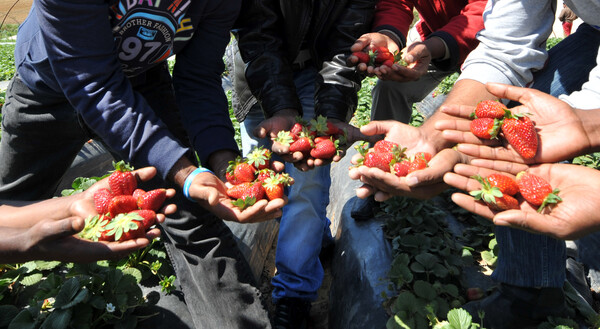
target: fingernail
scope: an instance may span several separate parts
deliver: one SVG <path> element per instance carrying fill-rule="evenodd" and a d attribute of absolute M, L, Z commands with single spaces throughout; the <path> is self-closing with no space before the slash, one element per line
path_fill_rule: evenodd
<path fill-rule="evenodd" d="M 419 182 L 418 178 L 414 176 L 409 176 L 411 177 L 407 177 L 406 180 L 407 185 L 412 186 L 417 185 Z"/>

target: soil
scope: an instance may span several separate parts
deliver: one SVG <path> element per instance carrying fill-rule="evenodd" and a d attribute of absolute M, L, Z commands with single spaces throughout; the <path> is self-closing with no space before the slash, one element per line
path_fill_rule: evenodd
<path fill-rule="evenodd" d="M 33 0 L 0 0 L 0 24 L 2 21 L 6 24 L 18 24 L 22 23 L 27 16 L 31 7 Z"/>

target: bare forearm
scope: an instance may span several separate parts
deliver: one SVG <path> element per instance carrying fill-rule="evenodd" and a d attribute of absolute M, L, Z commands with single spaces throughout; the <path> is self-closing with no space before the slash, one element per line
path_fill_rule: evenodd
<path fill-rule="evenodd" d="M 42 219 L 60 219 L 72 216 L 71 207 L 74 202 L 79 199 L 80 195 L 73 195 L 73 196 L 54 198 L 37 202 L 9 202 L 0 202 L 0 226 L 11 228 L 28 228 L 34 225 Z"/>
<path fill-rule="evenodd" d="M 580 119 L 584 130 L 588 138 L 590 146 L 589 145 L 590 149 L 585 152 L 587 153 L 596 152 L 600 151 L 600 109 L 595 110 L 575 110 L 575 112 Z"/>

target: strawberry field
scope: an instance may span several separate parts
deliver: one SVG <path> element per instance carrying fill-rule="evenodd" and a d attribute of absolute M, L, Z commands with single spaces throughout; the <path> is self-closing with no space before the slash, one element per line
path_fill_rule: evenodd
<path fill-rule="evenodd" d="M 481 298 L 491 286 L 486 280 L 494 269 L 498 252 L 492 225 L 489 221 L 473 215 L 454 205 L 449 198 L 450 190 L 433 199 L 425 201 L 407 198 L 393 198 L 384 203 L 375 217 L 382 222 L 383 233 L 392 250 L 392 259 L 382 283 L 388 292 L 382 296 L 382 306 L 388 316 L 386 328 L 479 328 L 479 324 L 471 323 L 470 316 L 459 307 L 469 300 Z M 176 290 L 176 278 L 161 241 L 157 239 L 150 246 L 118 261 L 103 261 L 87 264 L 35 261 L 19 264 L 0 264 L 0 328 L 133 328 L 154 314 L 147 311 L 159 298 Z M 350 122 L 357 126 L 365 125 L 370 119 L 371 91 L 376 81 L 373 77 L 364 80 L 359 95 L 359 108 Z M 579 317 L 593 327 L 600 326 L 600 321 L 594 310 L 578 303 L 574 290 L 567 290 L 568 298 Z M 10 46 L 0 50 L 0 80 L 7 80 L 15 71 Z M 74 181 L 70 189 L 62 191 L 62 195 L 77 193 L 86 189 L 102 177 L 80 177 Z M 554 318 L 539 328 L 579 328 L 573 319 Z M 600 165 L 600 152 L 573 159 L 574 163 L 598 169 Z M 434 92 L 434 97 L 441 97 L 449 92 L 458 75 L 453 75 L 443 81 Z M 417 126 L 423 123 L 423 117 L 415 108 L 411 124 Z M 13 28 L 1 30 L 2 39 L 15 33 Z M 232 114 L 230 91 L 230 115 L 237 130 L 239 126 Z M 0 90 L 0 104 L 4 101 L 5 90 Z M 552 39 L 548 44 L 553 45 L 560 41 Z M 154 287 L 149 290 L 141 287 Z"/>

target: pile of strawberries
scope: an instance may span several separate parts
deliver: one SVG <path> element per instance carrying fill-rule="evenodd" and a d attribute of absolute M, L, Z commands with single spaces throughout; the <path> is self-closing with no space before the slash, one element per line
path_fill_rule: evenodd
<path fill-rule="evenodd" d="M 426 152 L 419 152 L 409 157 L 405 154 L 406 149 L 394 142 L 386 140 L 380 140 L 375 143 L 373 147 L 369 149 L 368 143 L 362 142 L 356 147 L 358 151 L 363 157 L 358 161 L 357 165 L 365 165 L 363 166 L 378 168 L 386 172 L 389 172 L 399 177 L 403 177 L 415 171 L 427 168 L 432 155 Z"/>
<path fill-rule="evenodd" d="M 381 46 L 376 46 L 372 47 L 368 47 L 359 52 L 351 53 L 359 59 L 358 63 L 364 63 L 370 66 L 377 67 L 383 65 L 390 67 L 395 63 L 405 66 L 408 64 L 402 59 L 401 53 L 397 52 L 391 53 L 387 47 Z"/>
<path fill-rule="evenodd" d="M 331 159 L 338 154 L 340 145 L 346 144 L 346 133 L 330 122 L 324 117 L 320 115 L 316 118 L 307 123 L 300 118 L 296 118 L 296 122 L 289 131 L 286 130 L 280 131 L 274 141 L 289 147 L 290 153 L 299 152 L 303 153 L 305 157 L 309 156 L 318 159 Z"/>
<path fill-rule="evenodd" d="M 233 204 L 242 210 L 256 203 L 256 201 L 263 199 L 273 200 L 279 198 L 283 198 L 285 187 L 291 185 L 291 178 L 286 173 L 277 173 L 270 168 L 272 152 L 261 146 L 257 146 L 245 157 L 238 157 L 234 160 L 230 161 L 226 173 L 226 179 L 232 186 L 228 188 L 226 193 L 230 198 L 234 199 Z"/>
<path fill-rule="evenodd" d="M 122 241 L 144 237 L 146 232 L 156 223 L 156 213 L 162 206 L 166 199 L 166 189 L 162 188 L 147 191 L 137 188 L 137 180 L 131 172 L 132 168 L 122 161 L 113 164 L 115 169 L 108 178 L 109 189 L 103 188 L 94 193 L 94 204 L 98 215 L 86 219 L 86 225 L 79 236 L 94 241 Z"/>
<path fill-rule="evenodd" d="M 497 210 L 520 209 L 519 204 L 515 196 L 519 193 L 532 206 L 539 207 L 537 211 L 540 212 L 549 204 L 555 204 L 563 200 L 558 196 L 559 190 L 554 188 L 544 179 L 536 175 L 524 171 L 517 174 L 516 180 L 509 176 L 498 173 L 492 174 L 484 178 L 478 175 L 472 177 L 481 183 L 481 189 L 469 193 L 477 200 L 483 200 L 492 210 Z"/>
<path fill-rule="evenodd" d="M 478 137 L 484 139 L 497 139 L 500 132 L 506 140 L 523 158 L 528 159 L 534 158 L 537 152 L 538 144 L 538 138 L 534 123 L 524 114 L 514 114 L 505 106 L 500 102 L 492 100 L 486 100 L 478 103 L 471 117 L 474 118 L 471 122 L 470 127 L 471 132 Z"/>

